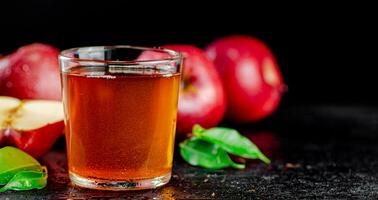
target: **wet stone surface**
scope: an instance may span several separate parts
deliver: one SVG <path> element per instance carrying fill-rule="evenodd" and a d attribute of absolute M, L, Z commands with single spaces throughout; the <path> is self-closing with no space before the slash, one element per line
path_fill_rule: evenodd
<path fill-rule="evenodd" d="M 46 189 L 38 190 L 17 192 L 11 191 L 0 194 L 0 199 L 101 199 L 105 198 L 114 199 L 252 199 L 378 199 L 378 135 L 376 131 L 378 119 L 378 112 L 373 111 L 367 112 L 362 108 L 354 108 L 352 116 L 346 116 L 351 108 L 321 108 L 286 110 L 284 115 L 280 113 L 269 122 L 253 127 L 248 126 L 236 127 L 253 140 L 274 162 L 269 166 L 253 161 L 247 161 L 247 168 L 241 171 L 230 169 L 213 171 L 190 166 L 183 161 L 179 155 L 175 155 L 175 162 L 172 178 L 169 184 L 159 189 L 142 191 L 114 192 L 100 191 L 78 188 L 70 185 L 67 173 L 67 167 L 65 151 L 62 144 L 58 144 L 52 151 L 42 158 L 41 162 L 49 168 L 49 181 Z"/>

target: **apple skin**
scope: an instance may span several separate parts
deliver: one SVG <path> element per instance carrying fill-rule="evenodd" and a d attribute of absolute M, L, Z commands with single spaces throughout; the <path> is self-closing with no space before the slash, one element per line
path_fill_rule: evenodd
<path fill-rule="evenodd" d="M 195 46 L 187 45 L 165 45 L 162 47 L 180 52 L 183 56 L 182 86 L 180 90 L 177 123 L 177 133 L 183 135 L 191 133 L 193 125 L 198 124 L 206 128 L 215 127 L 222 119 L 226 110 L 226 98 L 223 86 L 219 76 L 212 62 L 206 57 L 205 52 Z"/>
<path fill-rule="evenodd" d="M 59 50 L 51 46 L 43 44 L 35 43 L 20 48 L 15 52 L 7 56 L 0 58 L 0 95 L 12 96 L 23 99 L 40 99 L 61 100 L 60 70 L 58 60 Z"/>
<path fill-rule="evenodd" d="M 3 142 L 4 134 L 3 132 L 5 131 L 1 130 L 0 131 L 0 144 Z"/>
<path fill-rule="evenodd" d="M 52 146 L 55 142 L 62 134 L 62 130 L 64 130 L 64 121 L 57 121 L 59 122 L 52 123 L 37 129 L 24 131 L 20 130 L 16 130 L 10 129 L 10 133 L 7 137 L 7 141 L 11 144 L 24 151 L 36 158 L 38 158 L 45 154 Z"/>
<path fill-rule="evenodd" d="M 283 93 L 286 89 L 282 76 L 275 58 L 269 48 L 261 41 L 255 38 L 248 36 L 236 35 L 222 38 L 217 40 L 209 45 L 206 49 L 207 56 L 213 61 L 222 79 L 227 94 L 228 100 L 226 116 L 228 120 L 238 123 L 245 123 L 259 121 L 271 115 L 278 107 Z"/>

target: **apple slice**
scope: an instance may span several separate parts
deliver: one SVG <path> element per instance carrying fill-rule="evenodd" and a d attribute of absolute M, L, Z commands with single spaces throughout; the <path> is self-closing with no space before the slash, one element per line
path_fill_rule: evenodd
<path fill-rule="evenodd" d="M 64 128 L 64 116 L 62 103 L 58 101 L 44 100 L 27 100 L 23 101 L 13 98 L 0 96 L 0 124 L 3 140 L 14 145 L 35 157 L 39 157 L 49 150 L 53 144 L 61 134 Z"/>

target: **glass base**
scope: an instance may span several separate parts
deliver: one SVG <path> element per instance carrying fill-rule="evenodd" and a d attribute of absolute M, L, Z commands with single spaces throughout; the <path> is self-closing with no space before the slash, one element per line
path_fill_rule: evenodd
<path fill-rule="evenodd" d="M 157 178 L 145 179 L 141 179 L 122 181 L 118 181 L 99 179 L 90 179 L 82 177 L 71 172 L 70 171 L 69 176 L 73 184 L 78 186 L 81 187 L 100 190 L 110 190 L 117 191 L 128 190 L 132 190 L 153 189 L 162 186 L 168 183 L 171 177 L 171 173 L 168 173 L 162 176 L 156 177 Z"/>

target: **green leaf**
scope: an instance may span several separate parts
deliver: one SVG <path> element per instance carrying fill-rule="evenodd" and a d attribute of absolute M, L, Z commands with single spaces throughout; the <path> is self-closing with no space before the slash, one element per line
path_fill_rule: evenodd
<path fill-rule="evenodd" d="M 38 161 L 26 153 L 14 147 L 5 147 L 0 149 L 0 185 L 6 185 L 0 188 L 0 193 L 9 190 L 21 190 L 40 189 L 45 187 L 47 183 L 47 171 L 40 165 Z"/>
<path fill-rule="evenodd" d="M 10 181 L 18 172 L 27 170 L 38 171 L 42 171 L 41 166 L 38 161 L 26 153 L 14 147 L 8 146 L 7 147 L 1 148 L 0 151 L 0 185 L 4 185 Z"/>
<path fill-rule="evenodd" d="M 16 174 L 13 177 L 4 187 L 0 188 L 0 192 L 3 192 L 9 190 L 26 190 L 37 189 L 41 189 L 45 187 L 47 183 L 47 175 L 45 172 L 31 171 L 21 171 Z"/>
<path fill-rule="evenodd" d="M 180 153 L 184 160 L 185 160 L 192 165 L 199 166 L 210 169 L 219 169 L 227 167 L 232 167 L 238 169 L 244 169 L 246 165 L 242 164 L 238 164 L 232 161 L 228 154 L 221 148 L 217 145 L 204 141 L 194 137 L 190 138 L 192 139 L 188 139 L 181 143 L 180 144 Z"/>
<path fill-rule="evenodd" d="M 241 157 L 255 159 L 259 159 L 268 164 L 270 163 L 270 160 L 260 151 L 256 145 L 251 142 L 248 138 L 243 136 L 237 131 L 233 129 L 227 128 L 215 127 L 217 128 L 211 128 L 207 130 L 203 128 L 199 125 L 195 125 L 193 128 L 193 132 L 194 136 L 202 140 L 218 145 L 227 152 Z"/>

